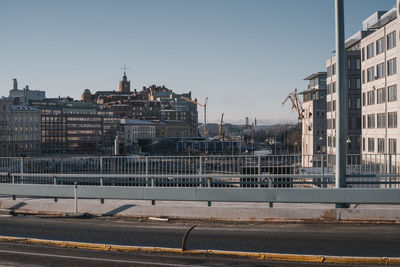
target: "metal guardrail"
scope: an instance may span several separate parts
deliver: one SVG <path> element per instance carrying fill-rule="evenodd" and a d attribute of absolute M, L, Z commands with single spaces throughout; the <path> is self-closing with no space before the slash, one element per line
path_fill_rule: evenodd
<path fill-rule="evenodd" d="M 81 198 L 104 198 L 156 200 L 235 201 L 274 202 L 333 203 L 385 203 L 400 204 L 398 189 L 400 185 L 399 163 L 400 158 L 395 155 L 348 155 L 347 180 L 348 188 L 339 190 L 334 188 L 334 169 L 329 155 L 302 156 L 298 155 L 243 156 L 236 155 L 232 156 L 219 156 L 187 157 L 183 156 L 147 157 L 142 156 L 124 157 L 72 157 L 38 158 L 0 158 L 0 194 L 17 196 L 70 197 L 74 183 L 79 187 L 77 196 Z M 303 163 L 312 163 L 312 166 L 305 167 Z"/>

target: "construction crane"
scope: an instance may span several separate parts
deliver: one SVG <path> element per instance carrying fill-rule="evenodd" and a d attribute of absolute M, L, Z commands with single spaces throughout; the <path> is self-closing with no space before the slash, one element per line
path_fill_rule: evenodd
<path fill-rule="evenodd" d="M 206 117 L 207 115 L 206 109 L 207 107 L 208 97 L 205 98 L 204 104 L 199 103 L 183 96 L 181 96 L 181 98 L 189 102 L 200 106 L 204 108 L 204 134 L 206 141 L 208 138 L 207 121 Z"/>
<path fill-rule="evenodd" d="M 222 113 L 221 118 L 220 124 L 219 127 L 219 136 L 222 137 L 222 127 L 223 121 L 224 113 Z"/>
<path fill-rule="evenodd" d="M 297 115 L 297 119 L 299 123 L 300 123 L 303 118 L 303 114 L 304 110 L 302 107 L 302 105 L 301 101 L 298 96 L 297 92 L 297 88 L 295 88 L 295 90 L 288 95 L 285 99 L 282 104 L 283 105 L 289 100 L 291 101 L 292 105 L 291 109 L 293 109 L 296 111 Z"/>

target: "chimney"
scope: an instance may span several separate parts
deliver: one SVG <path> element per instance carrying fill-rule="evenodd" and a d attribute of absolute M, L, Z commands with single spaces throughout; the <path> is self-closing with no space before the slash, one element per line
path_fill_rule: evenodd
<path fill-rule="evenodd" d="M 18 85 L 17 80 L 15 77 L 12 81 L 13 81 L 13 89 L 16 90 L 18 89 Z"/>

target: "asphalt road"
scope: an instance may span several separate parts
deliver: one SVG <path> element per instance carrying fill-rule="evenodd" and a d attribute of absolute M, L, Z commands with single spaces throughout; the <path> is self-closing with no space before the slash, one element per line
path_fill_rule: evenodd
<path fill-rule="evenodd" d="M 259 252 L 330 255 L 337 256 L 361 256 L 400 257 L 400 225 L 365 225 L 313 224 L 239 224 L 235 225 L 208 223 L 200 222 L 190 235 L 187 242 L 187 249 L 206 249 Z M 100 218 L 84 219 L 56 218 L 24 217 L 0 217 L 0 235 L 48 239 L 113 244 L 124 245 L 151 246 L 180 248 L 182 238 L 185 232 L 193 223 L 171 222 L 143 222 Z"/>

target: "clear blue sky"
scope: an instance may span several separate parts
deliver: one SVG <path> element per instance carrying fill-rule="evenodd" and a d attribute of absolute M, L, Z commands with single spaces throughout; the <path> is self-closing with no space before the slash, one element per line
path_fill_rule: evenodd
<path fill-rule="evenodd" d="M 202 102 L 205 96 L 209 97 L 208 115 L 211 121 L 218 121 L 223 111 L 227 122 L 243 123 L 246 116 L 262 122 L 295 120 L 295 114 L 291 112 L 289 105 L 282 107 L 281 102 L 293 88 L 304 89 L 307 83 L 301 79 L 314 72 L 324 71 L 326 59 L 332 56 L 331 52 L 334 47 L 334 0 L 166 0 L 120 1 L 81 0 L 77 1 L 45 0 L 0 0 L 0 95 L 8 95 L 12 78 L 18 78 L 20 89 L 28 83 L 31 89 L 45 90 L 48 97 L 69 96 L 79 99 L 84 88 L 92 90 L 117 90 L 122 74 L 121 68 L 125 63 L 129 68 L 128 77 L 132 82 L 132 87 L 139 89 L 150 84 L 165 85 L 178 93 L 189 91 Z M 388 10 L 394 6 L 396 0 L 345 0 L 346 37 L 361 29 L 362 20 L 377 10 Z M 202 110 L 198 110 L 202 121 Z"/>

